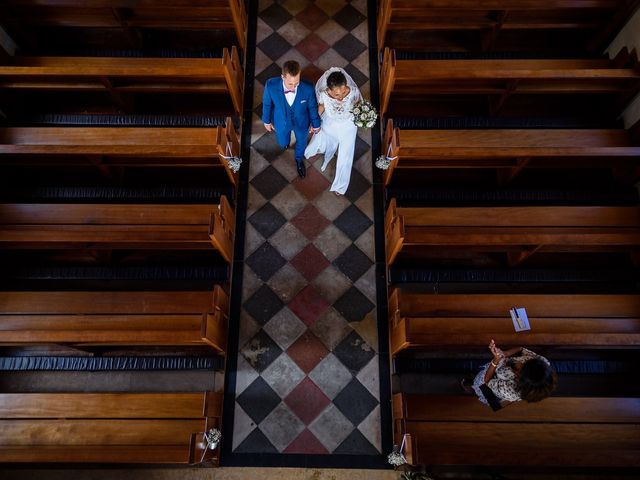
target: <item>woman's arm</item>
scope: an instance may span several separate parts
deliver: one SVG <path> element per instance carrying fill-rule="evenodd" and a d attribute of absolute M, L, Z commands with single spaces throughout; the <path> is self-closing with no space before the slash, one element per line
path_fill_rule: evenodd
<path fill-rule="evenodd" d="M 488 383 L 495 374 L 496 369 L 501 359 L 500 357 L 494 357 L 491 361 L 491 362 L 486 371 L 484 377 L 484 384 Z"/>

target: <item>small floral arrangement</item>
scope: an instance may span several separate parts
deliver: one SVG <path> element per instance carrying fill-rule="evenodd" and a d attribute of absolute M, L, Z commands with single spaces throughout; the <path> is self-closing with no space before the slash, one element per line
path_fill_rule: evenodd
<path fill-rule="evenodd" d="M 242 163 L 242 159 L 238 157 L 232 156 L 230 157 L 224 157 L 224 158 L 227 163 L 229 167 L 234 173 L 238 172 Z"/>
<path fill-rule="evenodd" d="M 393 158 L 384 155 L 380 155 L 376 160 L 375 162 L 375 166 L 380 169 L 383 170 L 387 170 L 389 167 Z"/>
<path fill-rule="evenodd" d="M 399 467 L 406 464 L 407 463 L 406 459 L 402 453 L 398 451 L 394 450 L 393 452 L 388 455 L 387 459 L 389 464 L 393 466 L 394 467 Z"/>
<path fill-rule="evenodd" d="M 376 111 L 374 106 L 367 100 L 363 99 L 355 104 L 351 112 L 354 117 L 354 122 L 357 127 L 364 128 L 371 128 L 375 125 L 378 115 Z"/>
<path fill-rule="evenodd" d="M 221 438 L 221 431 L 215 428 L 211 428 L 208 432 L 204 433 L 204 437 L 207 443 L 207 448 L 214 450 L 217 446 Z"/>

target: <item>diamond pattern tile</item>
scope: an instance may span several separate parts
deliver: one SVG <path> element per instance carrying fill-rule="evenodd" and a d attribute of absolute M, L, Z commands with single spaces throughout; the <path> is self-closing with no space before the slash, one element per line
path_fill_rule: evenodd
<path fill-rule="evenodd" d="M 329 354 L 329 353 L 320 340 L 308 330 L 306 333 L 301 336 L 291 345 L 287 351 L 288 356 L 307 374 L 314 369 L 319 362 Z"/>
<path fill-rule="evenodd" d="M 267 284 L 280 298 L 285 303 L 289 302 L 305 287 L 307 283 L 303 276 L 298 273 L 290 264 L 287 264 L 275 273 L 269 280 Z"/>
<path fill-rule="evenodd" d="M 370 300 L 355 287 L 351 287 L 344 295 L 333 304 L 334 308 L 350 322 L 354 322 L 361 321 L 375 306 Z"/>
<path fill-rule="evenodd" d="M 253 143 L 252 147 L 260 153 L 267 161 L 271 162 L 283 152 L 283 148 L 278 145 L 274 133 L 266 133 Z M 357 148 L 357 141 L 356 146 Z"/>
<path fill-rule="evenodd" d="M 350 239 L 336 227 L 332 224 L 327 226 L 323 232 L 313 241 L 314 245 L 330 260 L 333 260 L 341 253 L 352 243 Z"/>
<path fill-rule="evenodd" d="M 298 191 L 304 195 L 307 200 L 312 200 L 326 190 L 328 190 L 330 183 L 317 169 L 311 167 L 307 169 L 307 173 L 305 179 L 296 178 L 292 183 Z"/>
<path fill-rule="evenodd" d="M 261 195 L 268 200 L 272 199 L 276 195 L 284 189 L 289 183 L 273 166 L 269 166 L 253 178 L 250 182 L 254 188 L 256 188 Z"/>
<path fill-rule="evenodd" d="M 357 332 L 353 331 L 343 339 L 337 347 L 333 350 L 333 354 L 352 372 L 358 372 L 374 357 L 375 353 L 371 347 L 367 344 Z"/>
<path fill-rule="evenodd" d="M 333 222 L 343 233 L 353 241 L 354 241 L 374 223 L 367 216 L 355 206 L 352 205 L 344 210 Z"/>
<path fill-rule="evenodd" d="M 264 10 L 261 11 L 259 17 L 263 21 L 273 29 L 276 30 L 282 26 L 286 23 L 292 18 L 292 14 L 280 5 L 278 3 L 274 3 Z"/>
<path fill-rule="evenodd" d="M 353 377 L 350 371 L 339 361 L 335 355 L 329 354 L 310 372 L 309 377 L 324 393 L 328 398 L 332 399 L 351 381 Z"/>
<path fill-rule="evenodd" d="M 243 307 L 259 324 L 263 325 L 269 321 L 283 306 L 283 303 L 277 295 L 266 285 L 262 285 L 246 302 L 245 300 Z"/>
<path fill-rule="evenodd" d="M 334 265 L 338 267 L 342 273 L 348 277 L 352 282 L 356 282 L 361 276 L 371 268 L 373 262 L 356 246 L 351 244 L 339 257 L 334 260 Z"/>
<path fill-rule="evenodd" d="M 318 210 L 313 205 L 308 204 L 303 210 L 290 221 L 306 238 L 312 241 L 328 226 L 330 222 L 318 212 Z"/>
<path fill-rule="evenodd" d="M 321 272 L 331 264 L 313 244 L 309 244 L 291 260 L 291 264 L 307 281 L 311 281 Z"/>
<path fill-rule="evenodd" d="M 306 200 L 293 185 L 287 183 L 286 187 L 271 200 L 271 204 L 287 219 L 291 219 L 302 210 L 306 204 Z"/>
<path fill-rule="evenodd" d="M 288 349 L 290 345 L 302 335 L 307 329 L 306 325 L 291 312 L 288 307 L 284 307 L 268 322 L 264 325 L 264 329 L 275 342 L 284 350 Z"/>
<path fill-rule="evenodd" d="M 350 280 L 344 276 L 341 272 L 334 267 L 330 266 L 321 272 L 311 283 L 318 293 L 320 295 L 330 303 L 333 303 L 339 299 L 351 286 Z"/>
<path fill-rule="evenodd" d="M 251 419 L 258 425 L 280 402 L 280 398 L 262 378 L 258 377 L 248 388 L 244 390 L 242 394 L 237 397 L 237 402 Z"/>
<path fill-rule="evenodd" d="M 282 352 L 282 351 L 274 341 L 261 329 L 240 351 L 247 361 L 256 371 L 261 372 L 267 368 Z"/>
<path fill-rule="evenodd" d="M 345 67 L 344 66 L 345 71 L 350 75 L 359 87 L 360 87 L 368 81 L 368 76 L 363 73 L 356 67 L 350 63 Z"/>
<path fill-rule="evenodd" d="M 285 258 L 289 260 L 295 256 L 308 242 L 307 238 L 294 226 L 287 222 L 277 233 L 272 236 L 270 240 L 273 246 L 274 244 L 281 255 Z"/>
<path fill-rule="evenodd" d="M 270 58 L 274 61 L 278 59 L 288 51 L 290 50 L 291 46 L 288 41 L 275 31 L 256 46 Z"/>
<path fill-rule="evenodd" d="M 378 402 L 362 384 L 354 377 L 349 384 L 333 399 L 333 402 L 343 414 L 347 418 L 356 426 L 367 417 L 372 410 L 378 405 Z"/>
<path fill-rule="evenodd" d="M 297 454 L 327 454 L 329 453 L 319 440 L 306 428 L 282 453 Z"/>
<path fill-rule="evenodd" d="M 335 43 L 333 44 L 332 48 L 348 61 L 350 62 L 354 60 L 362 53 L 368 48 L 355 37 L 349 33 L 343 37 Z"/>
<path fill-rule="evenodd" d="M 320 339 L 327 348 L 328 350 L 332 351 L 346 335 L 348 335 L 352 330 L 348 322 L 332 308 L 331 308 L 315 322 L 311 328 L 316 337 Z"/>
<path fill-rule="evenodd" d="M 234 453 L 379 455 L 381 451 L 379 364 L 376 350 L 378 342 L 374 254 L 371 131 L 358 131 L 350 185 L 345 196 L 338 197 L 328 190 L 335 174 L 335 160 L 325 172 L 320 172 L 321 154 L 307 161 L 307 178 L 299 180 L 291 148 L 285 149 L 276 144 L 275 135 L 266 132 L 261 120 L 263 86 L 268 78 L 279 77 L 284 60 L 297 60 L 302 66 L 302 77 L 313 84 L 331 66 L 343 66 L 357 82 L 366 98 L 370 97 L 368 36 L 366 0 L 259 0 L 255 71 L 246 73 L 255 77 L 251 122 L 251 138 L 244 260 L 242 303 L 239 319 L 239 348 L 236 372 L 234 430 L 230 439 Z"/>
<path fill-rule="evenodd" d="M 329 48 L 329 46 L 324 40 L 314 33 L 311 33 L 297 44 L 295 48 L 299 51 L 309 60 L 313 62 Z"/>
<path fill-rule="evenodd" d="M 356 429 L 334 450 L 333 454 L 354 455 L 376 455 L 378 451 L 367 439 L 360 431 Z"/>
<path fill-rule="evenodd" d="M 295 386 L 305 378 L 305 374 L 288 355 L 283 353 L 262 372 L 261 376 L 274 391 L 282 398 L 288 395 Z"/>
<path fill-rule="evenodd" d="M 265 238 L 269 238 L 281 227 L 286 223 L 286 218 L 270 203 L 266 203 L 252 215 L 249 217 L 249 221 L 254 228 Z"/>
<path fill-rule="evenodd" d="M 293 390 L 283 401 L 297 416 L 301 420 L 307 425 L 313 421 L 326 407 L 332 401 L 307 377 L 296 386 Z"/>
<path fill-rule="evenodd" d="M 353 169 L 351 173 L 350 183 L 348 189 L 345 193 L 345 195 L 350 201 L 354 202 L 360 198 L 363 194 L 371 189 L 371 184 L 361 173 L 354 169 Z"/>
<path fill-rule="evenodd" d="M 316 0 L 315 3 L 318 6 L 329 15 L 333 15 L 336 13 L 347 4 L 347 0 Z"/>
<path fill-rule="evenodd" d="M 278 453 L 278 451 L 262 432 L 256 428 L 246 438 L 235 450 L 236 453 Z"/>
<path fill-rule="evenodd" d="M 309 29 L 314 30 L 323 24 L 328 18 L 327 14 L 322 10 L 314 4 L 310 4 L 309 6 L 296 15 L 297 20 Z"/>
<path fill-rule="evenodd" d="M 301 23 L 295 19 L 288 22 L 279 29 L 278 33 L 284 38 L 292 45 L 296 45 L 307 36 L 311 31 Z"/>
<path fill-rule="evenodd" d="M 347 438 L 350 433 L 354 430 L 352 423 L 341 413 L 335 405 L 330 404 L 314 421 L 308 428 L 320 442 L 331 452 Z"/>
<path fill-rule="evenodd" d="M 276 63 L 272 63 L 258 74 L 255 77 L 263 86 L 269 78 L 276 77 L 280 76 L 282 71 L 282 67 L 277 65 Z M 275 136 L 273 142 L 275 145 Z M 272 160 L 266 157 L 268 160 Z M 255 143 L 253 145 L 255 148 Z M 260 112 L 261 115 L 261 109 Z M 275 156 L 272 157 L 275 158 Z"/>
<path fill-rule="evenodd" d="M 285 449 L 305 428 L 304 424 L 294 415 L 289 407 L 281 403 L 261 422 L 259 428 L 276 448 L 279 452 Z"/>
<path fill-rule="evenodd" d="M 253 271 L 257 274 L 260 279 L 266 282 L 282 267 L 285 265 L 286 261 L 270 243 L 265 242 L 260 246 L 246 259 L 246 264 L 250 266 Z"/>
<path fill-rule="evenodd" d="M 334 20 L 344 28 L 349 31 L 353 30 L 356 27 L 363 22 L 366 18 L 361 12 L 357 10 L 351 5 L 347 5 L 336 13 L 333 17 Z"/>
<path fill-rule="evenodd" d="M 310 284 L 299 293 L 296 296 L 288 305 L 292 312 L 296 314 L 307 326 L 311 326 L 329 307 L 329 304 Z"/>

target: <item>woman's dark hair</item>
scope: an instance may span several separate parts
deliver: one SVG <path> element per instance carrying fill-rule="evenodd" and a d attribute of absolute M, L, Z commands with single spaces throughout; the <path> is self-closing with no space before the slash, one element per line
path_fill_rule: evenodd
<path fill-rule="evenodd" d="M 557 378 L 555 371 L 545 362 L 538 358 L 534 358 L 525 362 L 520 370 L 518 381 L 518 390 L 521 398 L 529 403 L 538 402 L 548 397 L 552 393 L 556 386 Z"/>
<path fill-rule="evenodd" d="M 335 71 L 330 74 L 327 78 L 327 88 L 331 90 L 336 87 L 343 86 L 347 84 L 346 78 L 343 73 L 339 71 Z"/>

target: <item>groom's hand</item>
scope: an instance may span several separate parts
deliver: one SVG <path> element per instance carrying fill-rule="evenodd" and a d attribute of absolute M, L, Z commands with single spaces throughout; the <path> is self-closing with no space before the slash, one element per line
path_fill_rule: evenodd
<path fill-rule="evenodd" d="M 275 131 L 275 130 L 272 124 L 264 124 L 265 129 L 269 132 L 271 132 Z"/>
<path fill-rule="evenodd" d="M 320 127 L 316 128 L 315 128 L 311 126 L 310 127 L 309 132 L 314 132 L 312 133 L 316 134 L 320 132 Z"/>

